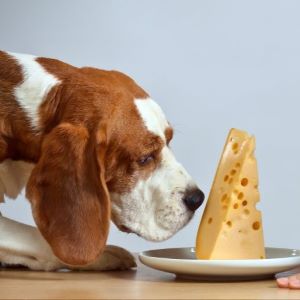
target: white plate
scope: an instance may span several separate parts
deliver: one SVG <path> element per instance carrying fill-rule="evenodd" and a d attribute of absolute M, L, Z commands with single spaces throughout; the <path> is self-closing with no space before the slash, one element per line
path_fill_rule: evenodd
<path fill-rule="evenodd" d="M 153 250 L 146 251 L 139 254 L 140 261 L 146 265 L 155 269 L 175 274 L 181 277 L 185 277 L 193 279 L 206 280 L 252 280 L 273 277 L 275 273 L 286 271 L 300 265 L 300 250 L 287 249 L 281 248 L 266 248 L 266 259 L 234 260 L 199 260 L 195 259 L 195 249 L 190 247 L 188 248 L 176 248 Z"/>

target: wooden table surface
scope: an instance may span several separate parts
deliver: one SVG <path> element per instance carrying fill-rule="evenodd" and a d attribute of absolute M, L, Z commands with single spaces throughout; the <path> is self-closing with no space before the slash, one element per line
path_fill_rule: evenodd
<path fill-rule="evenodd" d="M 102 272 L 39 272 L 29 271 L 25 269 L 0 269 L 0 299 L 197 299 L 300 299 L 300 290 L 287 290 L 277 288 L 274 280 L 224 283 L 218 282 L 194 282 L 176 278 L 174 275 L 153 270 L 138 263 L 137 270 L 128 271 Z"/>

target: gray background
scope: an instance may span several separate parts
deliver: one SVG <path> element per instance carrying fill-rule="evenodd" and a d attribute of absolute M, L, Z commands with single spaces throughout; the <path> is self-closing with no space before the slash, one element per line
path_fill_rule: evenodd
<path fill-rule="evenodd" d="M 209 190 L 224 141 L 230 127 L 242 128 L 257 136 L 257 157 L 259 162 L 261 201 L 259 206 L 263 212 L 266 245 L 272 246 L 300 248 L 300 238 L 298 232 L 300 225 L 300 171 L 299 109 L 300 93 L 300 1 L 139 1 L 128 0 L 112 1 L 15 1 L 0 1 L 0 48 L 4 50 L 54 57 L 78 66 L 89 65 L 107 69 L 119 69 L 130 75 L 158 101 L 177 131 L 172 146 L 177 156 L 207 194 Z M 113 226 L 108 241 L 135 251 L 151 248 L 175 246 L 192 246 L 203 208 L 198 211 L 190 224 L 168 241 L 157 244 L 141 240 L 137 237 L 118 232 Z M 27 223 L 33 223 L 28 203 L 21 197 L 16 202 L 8 201 L 1 209 L 5 215 Z"/>

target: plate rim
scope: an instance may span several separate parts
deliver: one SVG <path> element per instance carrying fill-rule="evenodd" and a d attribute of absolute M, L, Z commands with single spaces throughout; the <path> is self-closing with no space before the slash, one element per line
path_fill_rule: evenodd
<path fill-rule="evenodd" d="M 287 251 L 288 256 L 274 258 L 260 259 L 236 260 L 201 260 L 190 258 L 183 259 L 177 258 L 159 257 L 147 254 L 147 252 L 164 250 L 185 249 L 191 251 L 195 249 L 195 247 L 178 247 L 174 248 L 154 249 L 140 252 L 138 255 L 140 262 L 150 268 L 179 276 L 184 278 L 186 277 L 190 280 L 219 281 L 224 281 L 259 280 L 269 278 L 274 278 L 275 274 L 281 273 L 291 270 L 300 265 L 300 250 L 288 248 L 270 247 L 265 248 Z M 295 255 L 292 254 L 296 251 Z"/>
<path fill-rule="evenodd" d="M 207 263 L 211 265 L 223 263 L 221 264 L 230 265 L 234 264 L 238 265 L 253 264 L 263 264 L 267 262 L 271 263 L 284 260 L 290 260 L 294 259 L 295 260 L 300 259 L 300 249 L 287 248 L 277 247 L 265 247 L 265 249 L 273 249 L 294 252 L 294 251 L 298 254 L 294 256 L 281 257 L 277 258 L 254 259 L 235 259 L 237 260 L 230 259 L 226 259 L 222 260 L 222 259 L 215 260 L 193 259 L 185 259 L 187 258 L 182 259 L 178 258 L 162 257 L 153 256 L 146 254 L 146 252 L 153 251 L 158 251 L 165 250 L 163 251 L 172 250 L 189 249 L 193 249 L 196 247 L 174 247 L 170 248 L 152 249 L 144 251 L 139 252 L 138 255 L 139 259 L 144 258 L 142 257 L 158 260 L 165 260 L 175 262 L 183 262 L 195 264 L 203 264 Z"/>

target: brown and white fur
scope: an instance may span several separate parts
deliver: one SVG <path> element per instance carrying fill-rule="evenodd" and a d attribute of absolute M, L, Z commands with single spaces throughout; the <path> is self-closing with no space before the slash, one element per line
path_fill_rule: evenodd
<path fill-rule="evenodd" d="M 168 145 L 174 134 L 160 107 L 131 78 L 117 71 L 105 71 L 92 68 L 78 68 L 53 59 L 0 51 L 0 203 L 5 197 L 16 198 L 22 189 L 26 187 L 26 196 L 30 202 L 37 229 L 0 216 L 0 262 L 11 264 L 22 264 L 32 269 L 53 270 L 63 267 L 104 270 L 129 268 L 135 265 L 132 256 L 124 249 L 114 246 L 106 246 L 110 218 L 122 231 L 133 232 L 148 240 L 159 241 L 169 238 L 186 224 L 192 217 L 193 211 L 186 206 L 183 200 L 187 194 L 199 190 L 187 172 L 176 160 Z"/>

